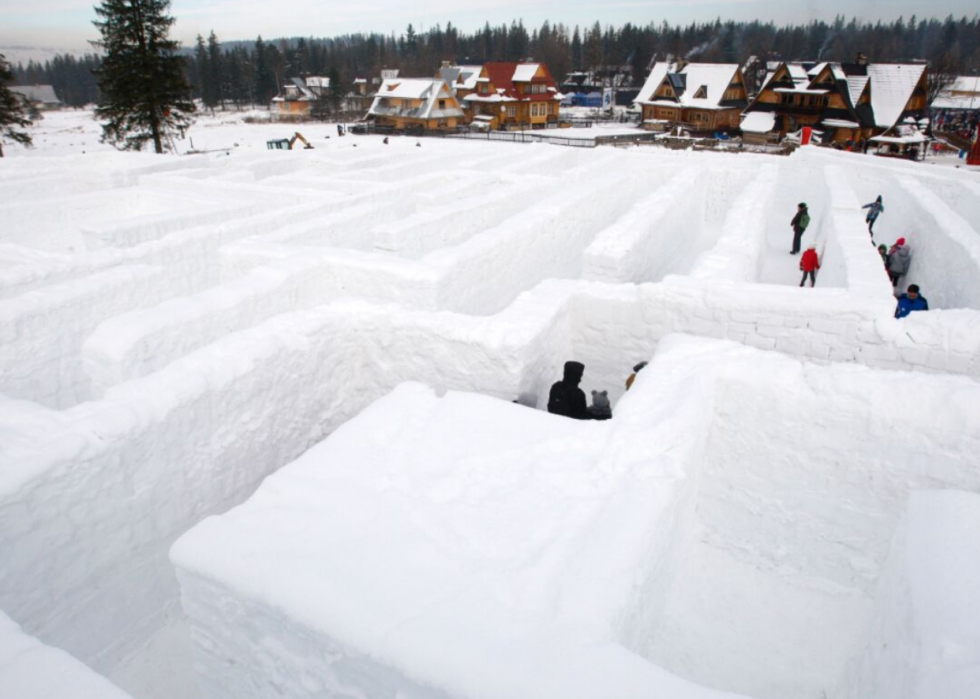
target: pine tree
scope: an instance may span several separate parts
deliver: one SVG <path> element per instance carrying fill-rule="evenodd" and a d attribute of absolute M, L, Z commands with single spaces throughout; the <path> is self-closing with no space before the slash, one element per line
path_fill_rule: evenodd
<path fill-rule="evenodd" d="M 21 129 L 28 126 L 32 123 L 27 113 L 26 101 L 19 94 L 15 93 L 8 88 L 8 83 L 13 82 L 13 74 L 4 56 L 0 53 L 0 136 L 22 144 L 28 146 L 32 145 L 32 140 L 29 134 Z M 0 141 L 0 157 L 3 157 L 2 141 Z"/>
<path fill-rule="evenodd" d="M 275 77 L 269 64 L 269 49 L 275 47 L 268 47 L 259 35 L 255 43 L 254 62 L 254 79 L 255 83 L 254 96 L 259 103 L 267 106 L 276 93 L 277 89 Z"/>
<path fill-rule="evenodd" d="M 330 107 L 334 114 L 339 113 L 342 105 L 343 98 L 345 93 L 345 89 L 341 82 L 340 74 L 337 68 L 332 66 L 328 72 L 328 77 L 330 82 L 329 95 Z"/>
<path fill-rule="evenodd" d="M 224 81 L 225 72 L 224 65 L 224 60 L 221 52 L 220 43 L 214 31 L 212 30 L 207 40 L 208 63 L 209 80 L 212 90 L 212 101 L 210 105 L 213 114 L 215 104 L 220 104 L 224 112 L 224 100 L 225 96 Z"/>
<path fill-rule="evenodd" d="M 584 58 L 583 53 L 583 47 L 579 27 L 576 25 L 574 32 L 571 45 L 572 62 L 573 70 L 577 71 L 581 71 L 583 67 L 583 62 Z"/>
<path fill-rule="evenodd" d="M 174 54 L 180 44 L 168 38 L 169 31 L 175 20 L 167 14 L 170 0 L 104 0 L 95 9 L 99 19 L 93 22 L 102 35 L 102 40 L 92 43 L 106 54 L 96 74 L 101 94 L 96 116 L 104 120 L 102 140 L 123 149 L 139 150 L 151 140 L 156 153 L 162 153 L 174 134 L 182 137 L 191 123 L 191 115 L 195 110 L 185 72 L 184 59 Z"/>
<path fill-rule="evenodd" d="M 204 105 L 208 105 L 209 101 L 209 91 L 210 87 L 208 82 L 210 74 L 208 70 L 208 56 L 206 44 L 202 36 L 199 33 L 196 38 L 194 71 L 193 74 L 197 94 Z"/>

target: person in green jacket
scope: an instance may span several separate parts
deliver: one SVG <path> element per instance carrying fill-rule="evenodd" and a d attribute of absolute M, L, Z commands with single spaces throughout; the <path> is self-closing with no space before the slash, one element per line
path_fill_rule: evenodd
<path fill-rule="evenodd" d="M 794 232 L 793 245 L 791 254 L 797 254 L 800 252 L 802 236 L 811 221 L 806 203 L 799 203 L 798 210 L 791 223 Z"/>

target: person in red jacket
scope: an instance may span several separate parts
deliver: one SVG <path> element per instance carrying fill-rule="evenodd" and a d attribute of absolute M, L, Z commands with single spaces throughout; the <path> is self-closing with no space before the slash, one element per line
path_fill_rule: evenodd
<path fill-rule="evenodd" d="M 815 283 L 815 273 L 820 267 L 818 256 L 815 248 L 815 244 L 811 243 L 801 257 L 800 268 L 804 274 L 799 287 L 804 287 L 804 285 L 809 275 L 812 288 Z"/>

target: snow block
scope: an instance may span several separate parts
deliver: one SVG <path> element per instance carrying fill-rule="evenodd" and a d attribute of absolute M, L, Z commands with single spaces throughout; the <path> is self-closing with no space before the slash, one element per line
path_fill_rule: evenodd
<path fill-rule="evenodd" d="M 976 599 L 980 578 L 980 494 L 951 491 L 924 491 L 913 495 L 909 502 L 907 515 L 896 535 L 886 569 L 881 581 L 870 638 L 855 681 L 843 687 L 842 696 L 866 699 L 961 699 L 972 695 L 980 684 L 980 610 Z"/>
<path fill-rule="evenodd" d="M 18 625 L 0 611 L 0 695 L 6 699 L 132 699 L 129 695 L 118 688 L 107 679 L 97 674 L 62 650 L 45 645 L 35 638 L 23 633 Z"/>
<path fill-rule="evenodd" d="M 483 396 L 450 392 L 442 398 L 418 383 L 403 385 L 267 480 L 247 503 L 193 527 L 170 550 L 181 585 L 183 607 L 193 623 L 202 685 L 211 695 L 312 697 L 325 692 L 386 696 L 400 693 L 439 697 L 717 696 L 702 684 L 752 696 L 815 696 L 838 681 L 871 621 L 875 586 L 909 493 L 938 483 L 980 492 L 980 477 L 971 456 L 980 445 L 980 417 L 967 408 L 980 398 L 980 386 L 970 379 L 871 370 L 850 364 L 819 367 L 731 343 L 670 337 L 615 409 L 615 419 L 603 423 L 575 422 Z"/>

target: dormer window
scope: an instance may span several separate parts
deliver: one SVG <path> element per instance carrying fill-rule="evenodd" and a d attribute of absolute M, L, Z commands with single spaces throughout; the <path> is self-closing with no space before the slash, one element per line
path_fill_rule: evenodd
<path fill-rule="evenodd" d="M 708 99 L 707 86 L 702 85 L 695 94 L 693 98 L 700 99 Z"/>

